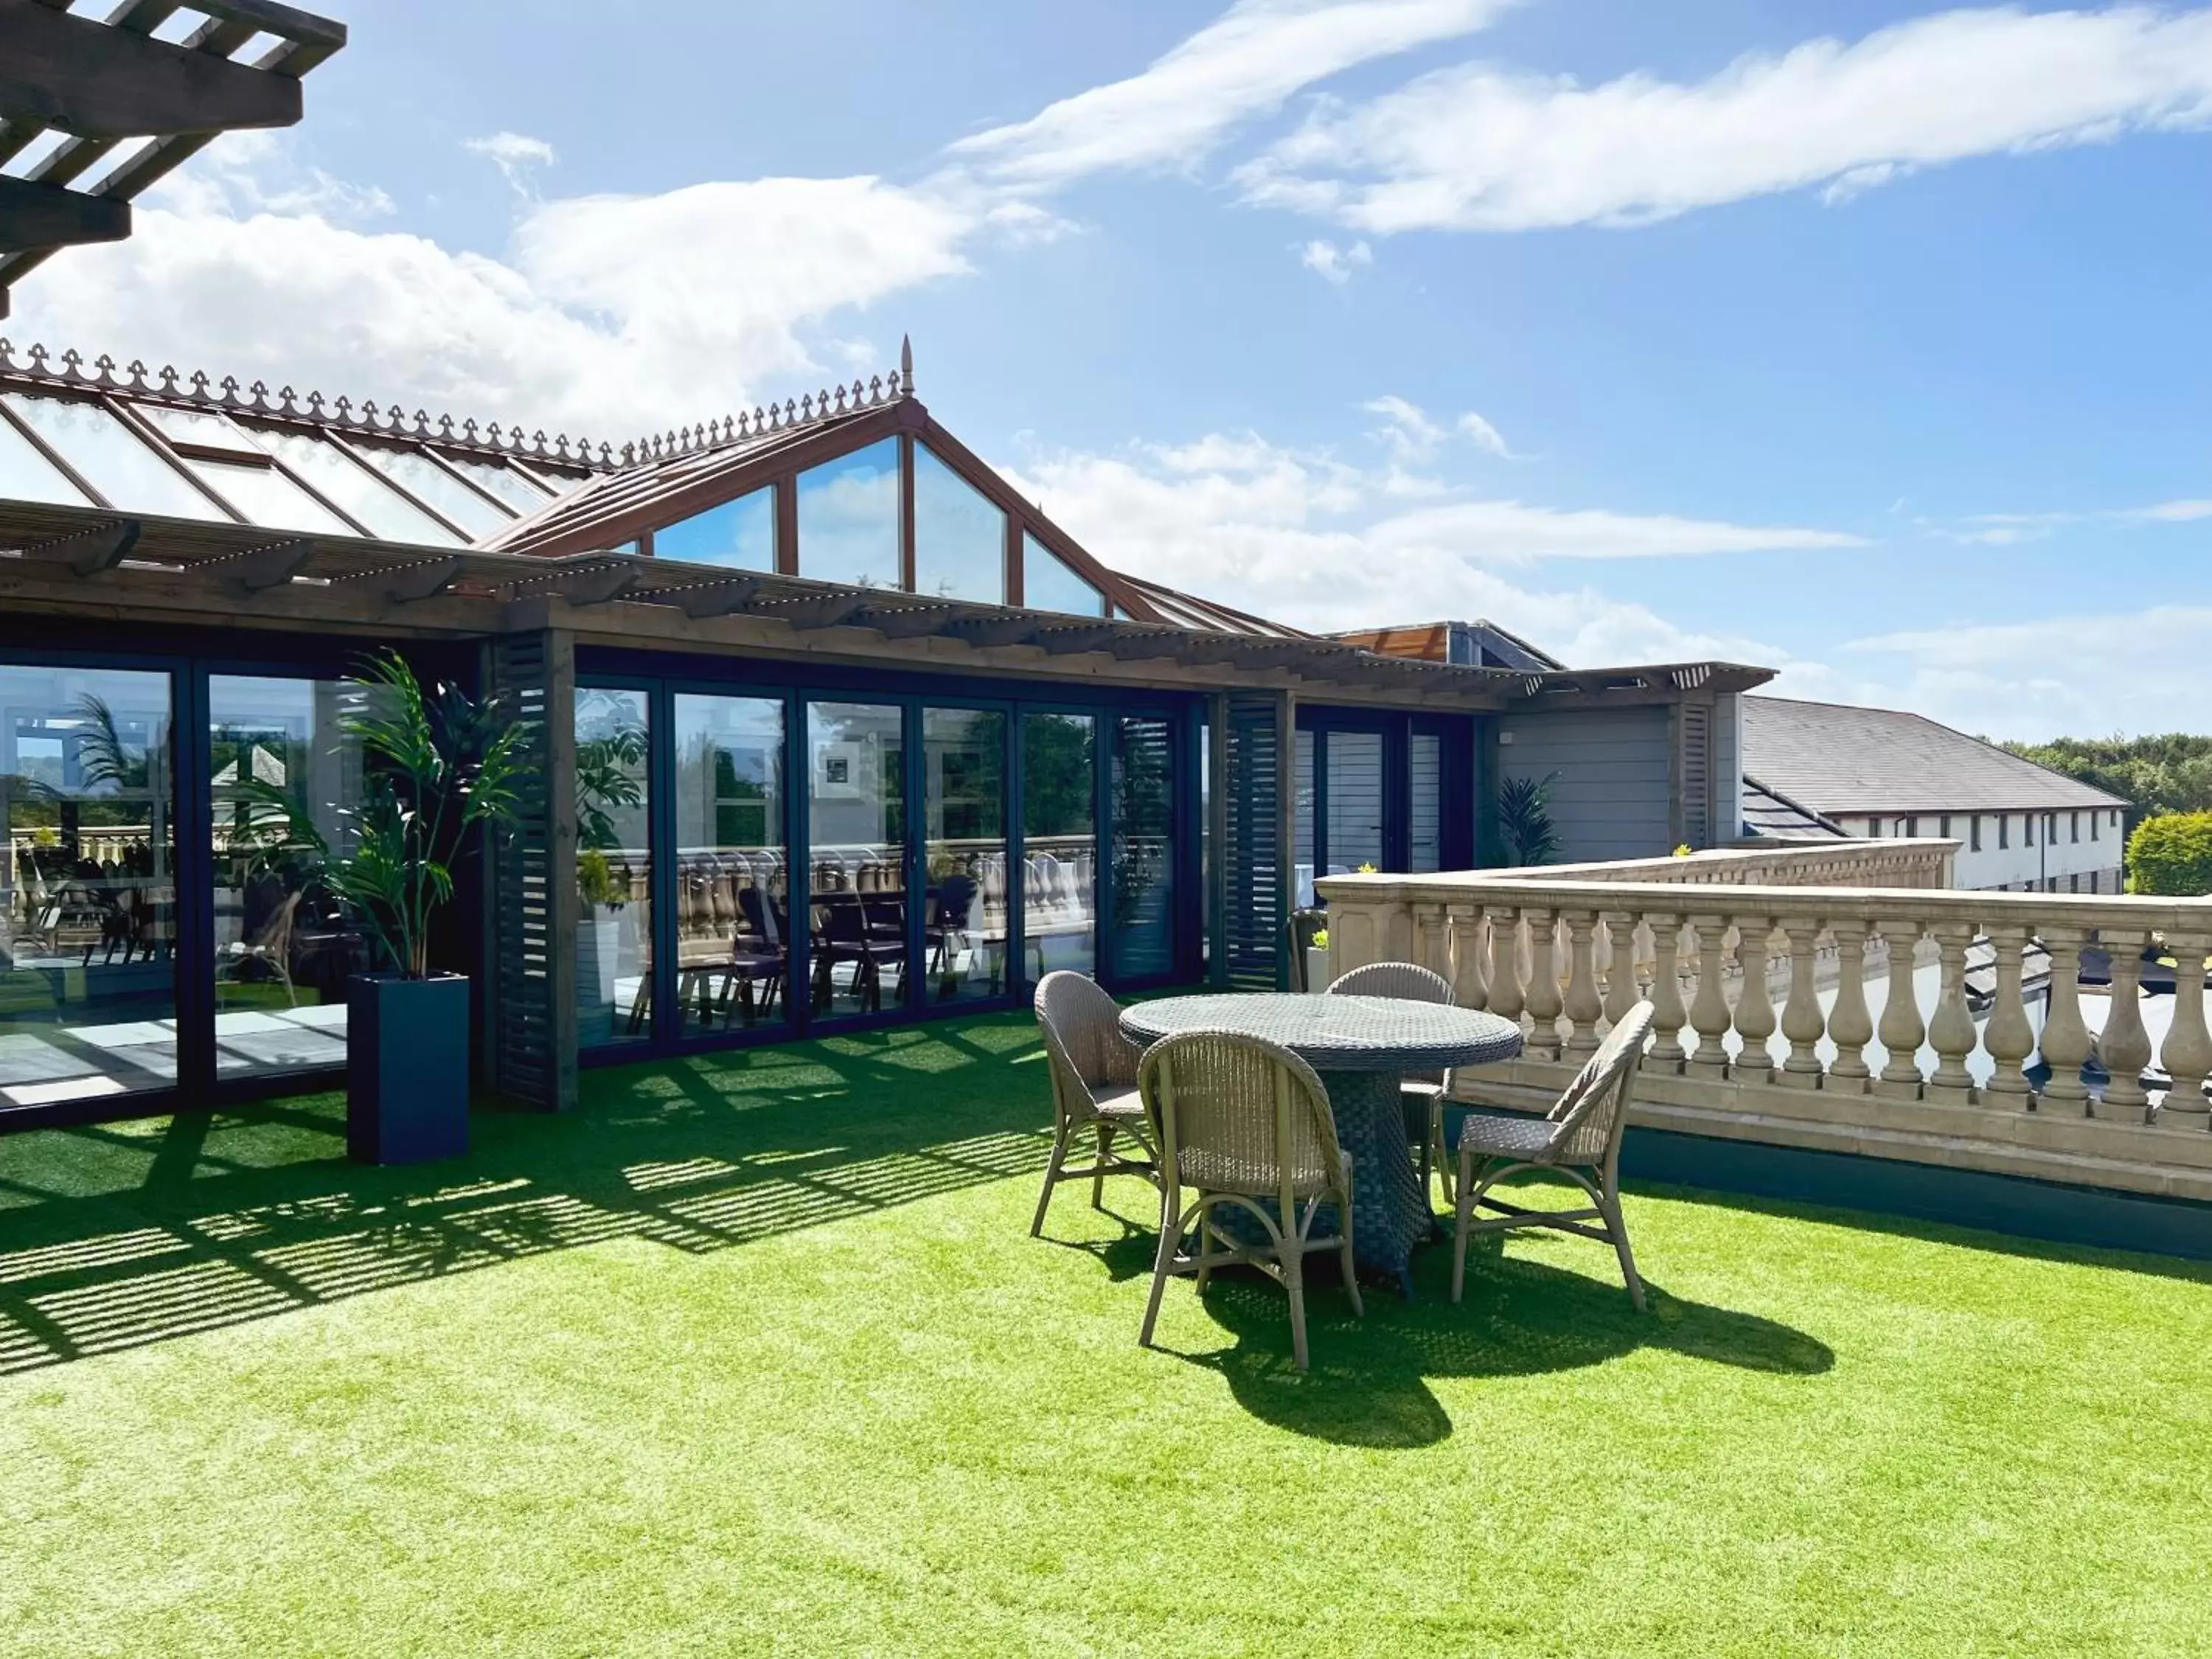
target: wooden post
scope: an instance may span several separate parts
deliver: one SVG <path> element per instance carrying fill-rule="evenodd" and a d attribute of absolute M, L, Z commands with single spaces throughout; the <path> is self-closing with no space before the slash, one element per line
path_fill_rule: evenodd
<path fill-rule="evenodd" d="M 1211 857 L 1206 872 L 1208 925 L 1207 981 L 1217 988 L 1227 985 L 1229 975 L 1228 907 L 1235 896 L 1229 878 L 1231 777 L 1230 774 L 1229 701 L 1225 693 L 1215 693 L 1208 700 L 1206 834 Z M 1254 902 L 1250 895 L 1244 895 L 1243 902 Z"/>

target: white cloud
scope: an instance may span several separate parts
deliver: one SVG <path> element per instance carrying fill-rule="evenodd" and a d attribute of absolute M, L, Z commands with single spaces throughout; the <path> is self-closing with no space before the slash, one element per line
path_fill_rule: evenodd
<path fill-rule="evenodd" d="M 519 194 L 528 197 L 536 195 L 534 169 L 554 166 L 558 159 L 552 145 L 543 140 L 503 130 L 494 134 L 464 140 L 465 149 L 494 161 L 510 186 Z"/>
<path fill-rule="evenodd" d="M 1433 72 L 1361 106 L 1328 105 L 1237 174 L 1250 197 L 1321 214 L 1369 233 L 1428 228 L 1513 230 L 1581 224 L 1633 225 L 1755 195 L 1824 185 L 1837 201 L 1912 171 L 1975 156 L 2107 141 L 2131 130 L 2201 127 L 2212 121 L 2212 12 L 2125 7 L 2030 14 L 2015 8 L 1947 12 L 1901 23 L 1850 44 L 1819 39 L 1780 56 L 1747 55 L 1705 81 L 1684 85 L 1636 72 L 1594 87 L 1477 63 Z"/>
<path fill-rule="evenodd" d="M 2132 511 L 2125 515 L 2139 522 L 2162 523 L 2193 522 L 2212 517 L 2212 500 L 2192 499 L 2172 501 Z"/>
<path fill-rule="evenodd" d="M 1502 434 L 1494 424 L 1475 411 L 1466 411 L 1458 417 L 1457 429 L 1482 449 L 1500 459 L 1519 459 L 1509 447 Z"/>
<path fill-rule="evenodd" d="M 2136 733 L 2204 729 L 2212 725 L 2212 684 L 2191 673 L 2161 672 L 2155 665 L 2193 663 L 2212 630 L 2212 606 L 2160 605 L 2131 612 L 2076 613 L 2017 623 L 1954 626 L 1903 631 L 1856 641 L 1844 647 L 1890 688 L 1891 706 L 1910 708 L 1962 728 L 2001 738 L 2035 740 L 2062 734 L 2095 736 L 2118 731 Z"/>
<path fill-rule="evenodd" d="M 1397 460 L 1406 463 L 1421 463 L 1432 459 L 1448 434 L 1445 429 L 1432 420 L 1420 407 L 1395 394 L 1386 394 L 1361 404 L 1363 410 L 1382 416 L 1386 425 L 1371 435 L 1385 444 Z"/>
<path fill-rule="evenodd" d="M 1136 76 L 1094 88 L 1054 103 L 1028 119 L 976 133 L 949 147 L 998 182 L 1024 187 L 1054 187 L 1097 172 L 1186 163 L 1198 159 L 1241 122 L 1274 112 L 1297 89 L 1366 62 L 1481 29 L 1516 0 L 1239 0 L 1223 16 L 1182 42 Z"/>
<path fill-rule="evenodd" d="M 1355 269 L 1371 265 L 1373 256 L 1369 244 L 1363 240 L 1342 247 L 1326 239 L 1312 239 L 1297 247 L 1301 264 L 1334 285 L 1342 286 L 1349 282 Z"/>

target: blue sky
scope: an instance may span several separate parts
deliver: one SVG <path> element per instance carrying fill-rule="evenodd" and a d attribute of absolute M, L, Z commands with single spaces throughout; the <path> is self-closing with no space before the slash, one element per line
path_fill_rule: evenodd
<path fill-rule="evenodd" d="M 1109 561 L 1290 621 L 1322 628 L 1487 613 L 1580 663 L 1722 655 L 1782 666 L 1784 690 L 1911 708 L 1995 736 L 2212 727 L 2212 696 L 2190 669 L 2211 629 L 2212 9 L 2027 7 L 1960 11 L 1865 0 L 1270 0 L 804 6 L 592 5 L 338 4 L 353 40 L 308 82 L 307 123 L 283 137 L 224 139 L 148 204 L 132 242 L 60 258 L 18 292 L 12 334 L 617 439 L 888 366 L 908 331 L 931 409 Z"/>

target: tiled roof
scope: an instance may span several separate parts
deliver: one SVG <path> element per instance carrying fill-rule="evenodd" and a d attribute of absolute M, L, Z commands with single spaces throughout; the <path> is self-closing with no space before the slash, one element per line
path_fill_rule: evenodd
<path fill-rule="evenodd" d="M 1741 811 L 1744 836 L 1765 840 L 1814 841 L 1849 838 L 1849 832 L 1831 820 L 1804 807 L 1747 774 L 1742 780 Z"/>
<path fill-rule="evenodd" d="M 2060 810 L 2124 805 L 2123 799 L 2033 763 L 1984 741 L 1912 713 L 1762 696 L 1743 697 L 1743 772 L 1820 814 Z"/>

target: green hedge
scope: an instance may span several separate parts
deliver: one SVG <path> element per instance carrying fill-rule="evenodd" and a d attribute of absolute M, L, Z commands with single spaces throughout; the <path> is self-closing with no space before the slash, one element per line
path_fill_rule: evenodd
<path fill-rule="evenodd" d="M 2154 816 L 2139 823 L 2127 842 L 2126 858 L 2133 892 L 2174 896 L 2212 896 L 2212 811 Z"/>

